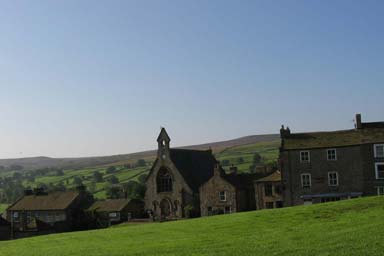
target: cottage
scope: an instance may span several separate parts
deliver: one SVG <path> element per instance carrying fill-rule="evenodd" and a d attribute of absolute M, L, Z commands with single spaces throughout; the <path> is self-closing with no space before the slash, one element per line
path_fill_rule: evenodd
<path fill-rule="evenodd" d="M 252 182 L 256 175 L 257 174 L 237 174 L 236 169 L 232 168 L 233 172 L 226 174 L 219 164 L 215 164 L 214 175 L 199 188 L 200 200 L 200 206 L 201 216 L 207 216 L 219 214 L 226 214 L 243 211 L 255 210 L 255 203 L 254 190 Z"/>
<path fill-rule="evenodd" d="M 100 226 L 104 227 L 123 222 L 128 221 L 135 218 L 142 218 L 144 214 L 144 202 L 140 200 L 134 199 L 107 199 L 109 200 L 98 201 L 94 202 L 88 210 L 92 212 L 98 221 Z"/>
<path fill-rule="evenodd" d="M 25 191 L 25 195 L 8 207 L 7 212 L 8 221 L 11 223 L 12 231 L 15 237 L 19 237 L 45 233 L 60 232 L 75 230 L 85 228 L 85 218 L 83 210 L 87 208 L 93 200 L 92 196 L 86 192 L 84 187 L 80 187 L 78 191 L 68 191 L 64 192 L 60 191 L 47 193 L 40 189 L 33 191 L 29 190 Z"/>
<path fill-rule="evenodd" d="M 384 195 L 384 122 L 361 123 L 361 115 L 357 113 L 356 118 L 355 129 L 327 132 L 293 133 L 287 128 L 282 127 L 280 131 L 281 137 L 281 143 L 279 160 L 284 188 L 284 202 L 287 206 L 332 201 L 370 195 Z"/>
<path fill-rule="evenodd" d="M 263 178 L 254 181 L 255 192 L 256 206 L 257 210 L 264 209 L 280 208 L 283 207 L 282 191 L 281 178 L 281 174 L 278 170 Z"/>

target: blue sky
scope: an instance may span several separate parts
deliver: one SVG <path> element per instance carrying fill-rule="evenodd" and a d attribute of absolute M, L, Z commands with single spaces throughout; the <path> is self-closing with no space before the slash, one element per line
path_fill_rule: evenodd
<path fill-rule="evenodd" d="M 384 62 L 384 1 L 155 1 L 40 1 L 0 1 L 0 158 L 35 156 L 43 155 L 56 157 L 104 155 L 134 152 L 155 148 L 155 140 L 161 125 L 166 127 L 172 139 L 172 146 L 188 145 L 234 138 L 254 134 L 277 133 L 281 124 L 289 125 L 293 132 L 352 128 L 354 113 L 361 112 L 365 121 L 384 120 Z"/>

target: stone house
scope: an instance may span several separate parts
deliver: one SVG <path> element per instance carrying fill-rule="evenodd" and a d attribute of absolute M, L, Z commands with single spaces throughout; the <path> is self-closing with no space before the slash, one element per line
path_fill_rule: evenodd
<path fill-rule="evenodd" d="M 264 209 L 280 208 L 283 207 L 282 189 L 281 178 L 281 174 L 278 170 L 263 178 L 254 181 L 255 190 L 256 208 L 257 210 Z"/>
<path fill-rule="evenodd" d="M 61 232 L 83 229 L 86 228 L 84 212 L 83 210 L 87 208 L 92 203 L 93 197 L 85 191 L 85 187 L 81 187 L 76 191 L 67 191 L 65 192 L 59 191 L 47 193 L 40 189 L 33 190 L 26 190 L 25 195 L 7 208 L 7 218 L 11 225 L 12 231 L 14 238 L 42 234 Z"/>
<path fill-rule="evenodd" d="M 165 129 L 163 127 L 157 139 L 158 145 L 158 150 L 157 157 L 146 179 L 145 208 L 151 212 L 153 218 L 157 220 L 164 219 L 174 219 L 187 217 L 200 216 L 199 191 L 200 186 L 213 176 L 213 171 L 216 161 L 211 150 L 207 150 L 203 151 L 199 150 L 175 149 L 170 149 L 170 139 Z"/>
<path fill-rule="evenodd" d="M 219 164 L 216 164 L 214 170 L 214 175 L 199 188 L 200 200 L 200 206 L 201 216 L 207 216 L 219 214 L 226 214 L 244 211 L 255 210 L 255 205 L 254 188 L 252 182 L 256 175 L 257 174 L 237 174 L 236 171 L 228 174 L 223 171 Z"/>
<path fill-rule="evenodd" d="M 384 194 L 384 122 L 361 123 L 361 114 L 356 114 L 355 129 L 327 132 L 293 133 L 287 128 L 282 127 L 280 131 L 281 137 L 281 143 L 279 161 L 284 189 L 284 204 L 288 206 L 339 200 L 371 195 Z"/>
<path fill-rule="evenodd" d="M 134 199 L 110 199 L 106 200 L 100 201 L 95 201 L 87 211 L 92 212 L 98 223 L 100 227 L 105 227 L 123 222 L 128 221 L 135 218 L 142 218 L 144 215 L 144 202 L 140 200 Z"/>

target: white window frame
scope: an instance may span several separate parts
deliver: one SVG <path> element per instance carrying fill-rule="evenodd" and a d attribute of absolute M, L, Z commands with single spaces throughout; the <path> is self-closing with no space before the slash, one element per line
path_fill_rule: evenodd
<path fill-rule="evenodd" d="M 301 184 L 302 188 L 310 188 L 312 187 L 311 178 L 311 174 L 309 173 L 302 173 L 301 176 Z M 304 186 L 303 177 L 305 176 L 309 176 L 309 186 Z"/>
<path fill-rule="evenodd" d="M 378 186 L 377 189 L 377 195 L 380 196 L 384 196 L 384 186 Z"/>
<path fill-rule="evenodd" d="M 328 172 L 328 186 L 334 187 L 339 186 L 339 181 L 338 172 L 334 171 L 330 172 Z M 332 174 L 336 174 L 336 184 L 331 184 L 331 179 L 330 175 Z"/>
<path fill-rule="evenodd" d="M 328 161 L 336 161 L 337 159 L 337 152 L 336 148 L 331 148 L 326 150 L 327 158 Z M 329 151 L 334 151 L 335 152 L 334 156 L 335 154 L 335 158 L 334 159 L 330 159 L 329 156 Z"/>
<path fill-rule="evenodd" d="M 376 163 L 375 164 L 375 175 L 376 179 L 384 179 L 384 177 L 379 178 L 378 167 L 380 165 L 384 165 L 384 162 L 378 162 Z"/>
<path fill-rule="evenodd" d="M 226 192 L 227 191 L 220 191 L 219 194 L 219 201 L 222 202 L 226 202 L 227 201 Z M 222 198 L 222 194 L 223 192 L 223 196 Z"/>
<path fill-rule="evenodd" d="M 384 158 L 384 155 L 380 156 L 377 155 L 377 147 L 383 147 L 383 152 L 384 150 L 384 144 L 374 144 L 374 157 L 377 158 Z"/>
<path fill-rule="evenodd" d="M 299 155 L 300 159 L 300 162 L 303 163 L 310 163 L 310 151 L 306 150 L 304 151 L 300 151 Z M 308 160 L 303 160 L 302 157 L 302 153 L 308 153 Z"/>

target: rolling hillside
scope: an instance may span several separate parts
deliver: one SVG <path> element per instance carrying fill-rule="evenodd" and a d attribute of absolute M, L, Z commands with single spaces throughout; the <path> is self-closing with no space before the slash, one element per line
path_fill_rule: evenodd
<path fill-rule="evenodd" d="M 116 228 L 50 235 L 10 241 L 0 242 L 0 255 L 56 255 L 91 256 L 102 255 L 243 255 L 282 255 L 286 256 L 315 255 L 343 255 L 347 256 L 358 255 L 383 255 L 384 247 L 382 240 L 384 236 L 384 197 L 370 197 L 316 205 L 257 211 L 171 222 L 136 225 L 122 225 Z"/>
<path fill-rule="evenodd" d="M 60 158 L 38 157 L 11 159 L 0 159 L 0 165 L 5 167 L 15 165 L 23 166 L 25 170 L 34 169 L 52 167 L 68 169 L 73 169 L 96 166 L 111 164 L 115 165 L 134 162 L 140 159 L 145 159 L 149 160 L 155 158 L 156 150 L 151 150 L 149 151 L 141 152 L 129 154 L 125 154 L 109 156 L 73 158 Z M 182 147 L 182 148 L 195 149 L 206 149 L 210 148 L 215 152 L 221 151 L 227 148 L 263 142 L 275 141 L 279 139 L 279 135 L 275 134 L 271 134 L 269 135 L 254 135 L 226 141 L 195 145 Z"/>

